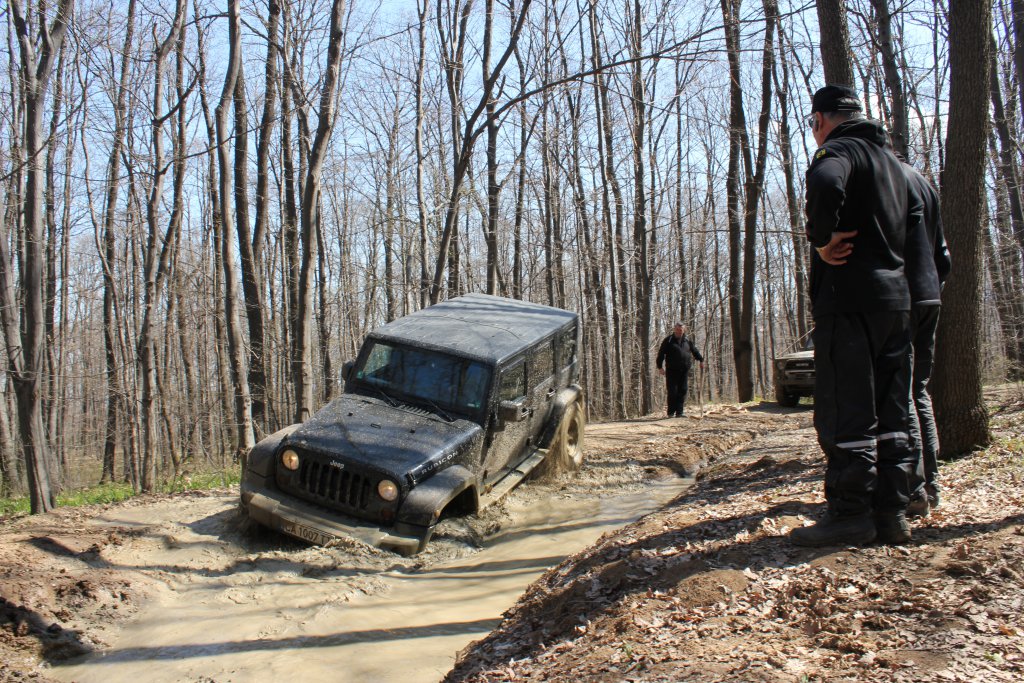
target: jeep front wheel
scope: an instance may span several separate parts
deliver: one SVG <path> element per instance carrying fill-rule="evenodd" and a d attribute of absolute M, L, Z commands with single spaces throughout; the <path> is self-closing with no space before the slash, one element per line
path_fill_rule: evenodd
<path fill-rule="evenodd" d="M 574 402 L 566 409 L 544 461 L 538 467 L 538 474 L 545 476 L 552 476 L 567 472 L 578 470 L 582 466 L 584 457 L 583 449 L 585 425 L 586 421 L 584 409 L 579 402 Z"/>
<path fill-rule="evenodd" d="M 800 399 L 799 395 L 789 394 L 784 388 L 776 386 L 776 400 L 779 405 L 785 407 L 794 407 L 798 404 Z"/>

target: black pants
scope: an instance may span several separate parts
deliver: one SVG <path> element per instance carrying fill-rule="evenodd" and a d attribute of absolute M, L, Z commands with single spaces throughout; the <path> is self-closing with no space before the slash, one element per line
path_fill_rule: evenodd
<path fill-rule="evenodd" d="M 828 315 L 816 317 L 814 334 L 816 378 L 814 422 L 820 445 L 826 456 L 825 494 L 830 510 L 836 515 L 854 515 L 873 511 L 887 513 L 905 509 L 909 501 L 915 460 L 909 433 L 910 383 L 910 312 L 903 311 Z"/>
<path fill-rule="evenodd" d="M 665 373 L 667 394 L 667 415 L 670 417 L 683 414 L 685 402 L 688 391 L 688 383 L 689 369 L 678 370 L 666 369 Z"/>
<path fill-rule="evenodd" d="M 937 459 L 939 443 L 928 385 L 932 373 L 935 339 L 940 310 L 940 305 L 914 306 L 911 318 L 913 354 L 912 377 L 912 408 L 910 425 L 918 462 L 911 484 L 912 495 L 917 495 L 923 485 L 937 486 Z"/>

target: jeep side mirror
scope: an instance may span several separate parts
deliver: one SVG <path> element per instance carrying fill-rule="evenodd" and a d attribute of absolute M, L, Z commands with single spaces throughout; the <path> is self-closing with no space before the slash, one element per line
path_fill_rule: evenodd
<path fill-rule="evenodd" d="M 498 412 L 498 416 L 501 422 L 519 422 L 526 418 L 528 412 L 525 407 L 526 397 L 522 397 L 515 400 L 505 400 L 500 402 Z"/>
<path fill-rule="evenodd" d="M 342 380 L 347 382 L 350 378 L 354 367 L 354 361 L 349 360 L 344 363 L 342 367 L 341 374 Z"/>

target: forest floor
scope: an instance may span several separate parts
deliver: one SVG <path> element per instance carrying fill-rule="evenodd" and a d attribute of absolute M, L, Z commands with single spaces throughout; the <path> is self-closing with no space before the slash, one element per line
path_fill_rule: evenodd
<path fill-rule="evenodd" d="M 995 443 L 990 448 L 941 466 L 941 505 L 926 518 L 913 523 L 913 541 L 905 546 L 805 549 L 790 546 L 785 534 L 815 518 L 822 508 L 822 463 L 811 426 L 776 431 L 706 470 L 696 490 L 561 563 L 535 582 L 490 636 L 465 649 L 446 681 L 1024 681 L 1024 391 L 1018 386 L 988 391 Z"/>
<path fill-rule="evenodd" d="M 1016 681 L 1024 678 L 1024 388 L 1010 385 L 988 392 L 995 444 L 985 451 L 942 465 L 942 505 L 914 526 L 914 541 L 903 547 L 799 549 L 787 544 L 787 530 L 811 522 L 821 509 L 821 460 L 807 407 L 784 411 L 772 405 L 716 406 L 703 415 L 677 419 L 650 419 L 587 426 L 587 464 L 577 476 L 552 482 L 532 481 L 477 517 L 449 522 L 424 554 L 408 559 L 356 543 L 316 549 L 273 535 L 255 535 L 243 528 L 236 511 L 237 489 L 139 498 L 117 505 L 61 509 L 46 515 L 0 519 L 0 682 L 70 680 L 53 667 L 91 653 L 107 653 L 130 633 L 147 607 L 195 600 L 185 589 L 217 581 L 216 609 L 241 611 L 270 601 L 269 584 L 330 592 L 330 605 L 321 597 L 306 616 L 280 627 L 281 634 L 294 633 L 296 621 L 315 622 L 329 606 L 344 620 L 346 606 L 391 591 L 383 577 L 424 575 L 486 554 L 487 540 L 515 528 L 515 512 L 551 501 L 576 501 L 642 491 L 668 476 L 700 475 L 698 483 L 662 508 L 603 537 L 546 570 L 505 614 L 482 630 L 490 634 L 464 648 L 446 680 L 703 681 Z M 277 633 L 269 607 L 267 615 L 239 617 L 238 625 L 259 621 L 262 631 L 212 634 L 249 659 Z M 166 680 L 250 680 L 232 664 L 216 669 L 205 650 L 186 673 L 166 674 Z M 299 652 L 310 640 L 284 637 L 280 641 Z M 121 680 L 111 666 L 102 680 Z M 268 662 L 288 654 L 274 649 Z"/>

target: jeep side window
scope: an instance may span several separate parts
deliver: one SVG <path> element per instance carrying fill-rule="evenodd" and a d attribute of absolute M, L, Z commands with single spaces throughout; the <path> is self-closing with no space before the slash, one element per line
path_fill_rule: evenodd
<path fill-rule="evenodd" d="M 529 384 L 534 387 L 545 380 L 553 374 L 554 370 L 554 353 L 552 341 L 549 339 L 531 353 L 529 359 Z"/>
<path fill-rule="evenodd" d="M 503 371 L 500 388 L 499 400 L 504 401 L 513 401 L 525 396 L 526 392 L 525 367 L 525 363 L 521 362 L 517 365 Z"/>
<path fill-rule="evenodd" d="M 558 366 L 560 368 L 565 368 L 573 364 L 576 359 L 576 328 L 574 327 L 562 332 L 560 336 Z"/>
<path fill-rule="evenodd" d="M 366 360 L 362 367 L 357 374 L 357 378 L 367 380 L 374 384 L 391 383 L 397 379 L 394 375 L 396 366 L 391 364 L 393 347 L 386 344 L 374 344 L 371 348 Z"/>

